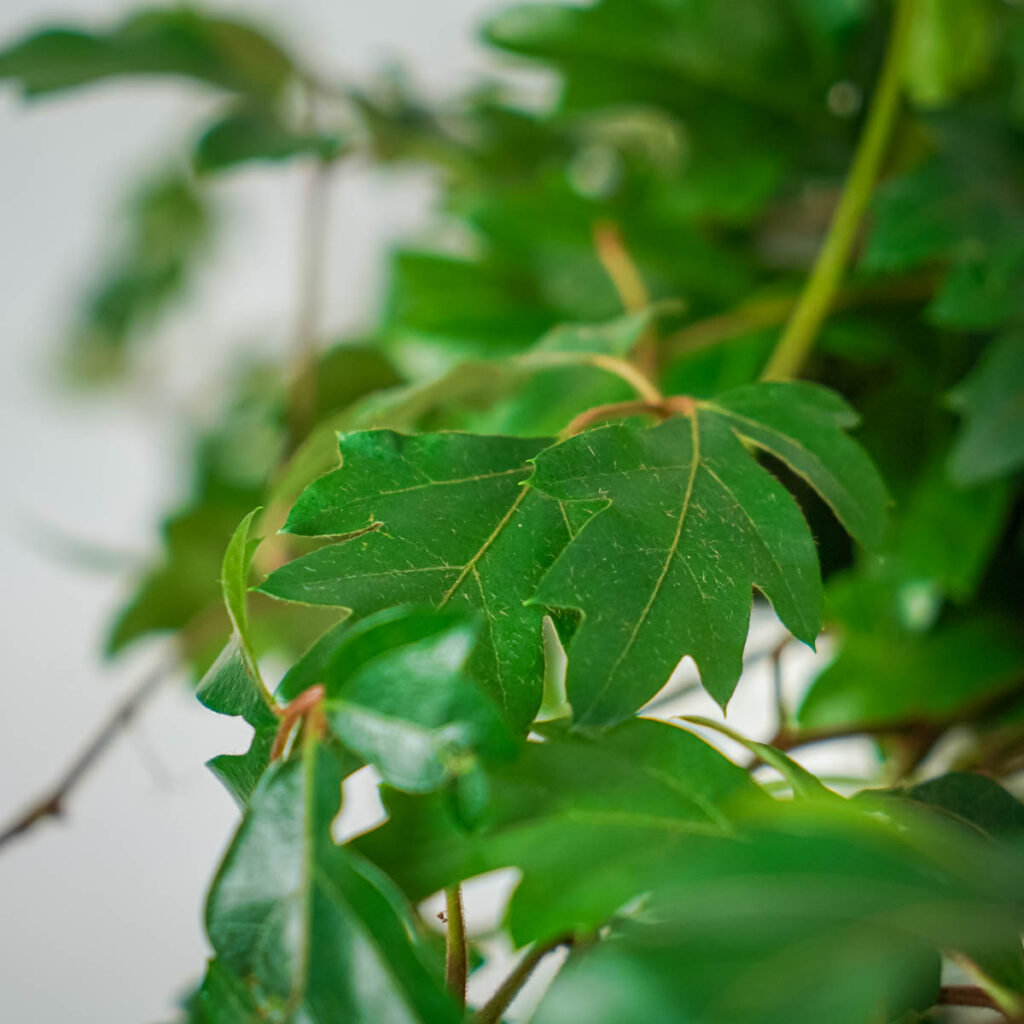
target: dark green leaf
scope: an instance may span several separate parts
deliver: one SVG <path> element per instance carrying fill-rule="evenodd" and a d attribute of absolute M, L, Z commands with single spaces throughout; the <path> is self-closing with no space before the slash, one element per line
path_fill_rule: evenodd
<path fill-rule="evenodd" d="M 524 485 L 531 472 L 527 461 L 550 443 L 546 440 L 472 436 L 452 433 L 406 437 L 386 430 L 340 435 L 343 467 L 313 483 L 300 497 L 288 519 L 286 530 L 302 535 L 357 535 L 352 539 L 319 549 L 275 571 L 260 589 L 273 596 L 310 603 L 344 605 L 361 616 L 401 603 L 467 606 L 480 610 L 486 623 L 483 639 L 470 663 L 469 674 L 483 682 L 518 729 L 530 724 L 541 701 L 543 664 L 540 633 L 543 609 L 523 606 L 543 572 L 568 539 L 567 523 L 558 503 Z"/>
<path fill-rule="evenodd" d="M 0 77 L 17 79 L 24 93 L 31 95 L 76 87 L 112 76 L 127 75 L 173 75 L 194 78 L 210 84 L 268 99 L 277 95 L 294 72 L 291 60 L 273 41 L 241 22 L 208 16 L 183 8 L 135 13 L 107 32 L 92 33 L 75 29 L 53 28 L 27 37 L 0 53 Z"/>
<path fill-rule="evenodd" d="M 298 156 L 308 156 L 326 160 L 335 158 L 341 150 L 341 140 L 331 135 L 291 131 L 261 106 L 245 106 L 228 113 L 206 130 L 196 144 L 193 159 L 197 172 L 204 173 L 223 171 L 251 161 L 282 161 Z"/>
<path fill-rule="evenodd" d="M 976 484 L 1012 472 L 1024 464 L 1024 332 L 1016 331 L 1004 335 L 992 342 L 973 371 L 958 387 L 951 397 L 951 402 L 964 418 L 965 422 L 952 453 L 950 467 L 954 479 L 965 485 Z"/>
<path fill-rule="evenodd" d="M 336 845 L 330 835 L 331 822 L 339 810 L 341 774 L 331 754 L 307 739 L 300 758 L 272 766 L 259 785 L 210 891 L 206 914 L 207 928 L 219 961 L 246 984 L 261 1003 L 314 1022 L 378 1022 L 388 1020 L 435 1022 L 458 1021 L 461 1017 L 440 984 L 440 971 L 396 891 L 384 876 L 349 851 Z"/>

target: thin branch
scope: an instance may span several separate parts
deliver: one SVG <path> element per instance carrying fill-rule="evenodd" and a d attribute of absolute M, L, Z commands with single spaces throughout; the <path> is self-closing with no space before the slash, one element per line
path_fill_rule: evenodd
<path fill-rule="evenodd" d="M 643 400 L 630 401 L 600 405 L 584 411 L 571 420 L 561 433 L 560 438 L 569 438 L 604 420 L 623 418 L 628 416 L 650 414 L 664 417 L 665 413 L 660 404 L 650 402 Z"/>
<path fill-rule="evenodd" d="M 173 665 L 162 663 L 145 676 L 114 710 L 91 740 L 67 767 L 54 786 L 0 832 L 0 847 L 26 832 L 45 819 L 60 816 L 64 813 L 68 797 L 84 779 L 119 734 L 132 720 L 143 706 L 157 691 L 170 675 Z"/>
<path fill-rule="evenodd" d="M 476 1018 L 477 1024 L 498 1024 L 501 1018 L 542 960 L 551 952 L 563 945 L 572 945 L 573 936 L 561 936 L 548 942 L 534 946 L 524 955 L 491 998 L 479 1011 Z"/>
<path fill-rule="evenodd" d="M 863 131 L 857 145 L 850 171 L 823 245 L 790 319 L 765 369 L 763 377 L 768 380 L 786 379 L 797 373 L 813 346 L 821 326 L 828 314 L 850 259 L 862 219 L 872 195 L 897 118 L 900 102 L 902 70 L 909 39 L 913 7 L 911 0 L 895 0 L 895 11 L 887 51 Z"/>
<path fill-rule="evenodd" d="M 447 932 L 446 930 L 446 966 L 445 975 L 447 988 L 461 1008 L 465 1006 L 468 971 L 468 951 L 461 886 L 457 884 L 445 888 Z"/>
<path fill-rule="evenodd" d="M 751 331 L 783 324 L 792 313 L 798 301 L 798 295 L 781 295 L 751 299 L 731 310 L 690 323 L 664 338 L 659 345 L 666 358 L 686 355 L 726 342 Z M 936 281 L 932 272 L 907 276 L 896 281 L 875 282 L 853 285 L 837 292 L 832 303 L 832 310 L 849 310 L 881 303 L 918 303 L 930 297 L 934 290 Z"/>
<path fill-rule="evenodd" d="M 625 310 L 629 312 L 640 312 L 650 304 L 649 293 L 636 265 L 625 246 L 620 229 L 615 223 L 603 221 L 595 225 L 593 231 L 594 243 L 598 258 L 611 281 Z"/>
<path fill-rule="evenodd" d="M 1009 1016 L 1001 1005 L 981 987 L 972 985 L 945 985 L 941 987 L 936 1005 L 944 1005 L 987 1008 L 995 1011 L 1005 1016 Z"/>
<path fill-rule="evenodd" d="M 640 312 L 650 305 L 651 299 L 645 283 L 623 240 L 621 231 L 617 225 L 608 221 L 596 223 L 593 233 L 595 247 L 599 260 L 617 292 L 625 310 L 630 313 Z M 657 327 L 651 323 L 643 332 L 633 347 L 631 358 L 639 370 L 647 377 L 655 376 L 658 369 Z"/>

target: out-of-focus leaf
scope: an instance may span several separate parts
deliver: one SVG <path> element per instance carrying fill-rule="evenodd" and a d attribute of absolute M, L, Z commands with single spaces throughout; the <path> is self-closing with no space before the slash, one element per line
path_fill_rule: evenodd
<path fill-rule="evenodd" d="M 258 787 L 213 884 L 206 908 L 207 931 L 220 963 L 246 986 L 261 1009 L 312 1021 L 343 1020 L 376 1024 L 383 1020 L 456 1023 L 461 1017 L 440 984 L 441 971 L 390 881 L 359 857 L 334 843 L 329 828 L 340 806 L 341 774 L 330 752 L 306 739 L 300 757 L 271 767 Z"/>
<path fill-rule="evenodd" d="M 231 111 L 204 131 L 194 147 L 193 160 L 196 171 L 200 174 L 227 170 L 252 161 L 282 161 L 298 156 L 306 156 L 326 160 L 334 159 L 342 151 L 342 143 L 336 136 L 311 132 L 300 132 L 289 130 L 263 106 L 245 105 Z"/>
<path fill-rule="evenodd" d="M 928 807 L 990 837 L 1005 840 L 1018 840 L 1024 837 L 1024 805 L 996 781 L 986 776 L 969 772 L 951 772 L 922 783 L 891 792 Z"/>
<path fill-rule="evenodd" d="M 923 107 L 935 107 L 944 105 L 966 90 L 978 84 L 989 72 L 994 52 L 996 22 L 993 5 L 985 0 L 919 0 L 915 8 L 904 66 L 904 81 L 907 92 L 913 102 Z"/>
<path fill-rule="evenodd" d="M 87 380 L 109 378 L 123 372 L 129 362 L 132 350 L 163 313 L 178 299 L 189 282 L 195 266 L 208 247 L 213 228 L 212 213 L 208 198 L 186 177 L 174 171 L 149 181 L 128 203 L 124 216 L 127 231 L 89 290 L 84 307 L 72 329 L 66 358 L 72 373 Z"/>
<path fill-rule="evenodd" d="M 245 984 L 216 960 L 210 960 L 202 983 L 192 1000 L 188 1024 L 250 1024 L 259 1017 L 261 1011 L 252 993 Z"/>
<path fill-rule="evenodd" d="M 16 79 L 27 95 L 53 92 L 120 75 L 163 75 L 182 76 L 264 99 L 276 97 L 294 73 L 292 61 L 276 43 L 243 22 L 209 16 L 190 9 L 176 8 L 136 12 L 108 31 L 95 33 L 71 28 L 52 28 L 26 37 L 0 53 L 0 77 Z"/>
<path fill-rule="evenodd" d="M 620 908 L 655 885 L 700 836 L 731 833 L 730 805 L 765 799 L 748 775 L 695 735 L 664 723 L 636 719 L 592 740 L 569 736 L 542 743 L 528 743 L 517 761 L 489 774 L 489 812 L 480 828 L 468 829 L 460 820 L 455 802 L 442 796 L 415 798 L 386 790 L 390 822 L 358 840 L 356 847 L 394 876 L 412 898 L 419 899 L 448 884 L 500 867 L 517 866 L 525 875 L 510 905 L 508 922 L 517 943 L 547 939 L 572 930 L 595 929 Z"/>
<path fill-rule="evenodd" d="M 1024 192 L 1021 188 L 1021 164 L 1017 139 L 982 122 L 972 142 L 962 122 L 940 123 L 936 126 L 943 152 L 883 186 L 875 205 L 875 220 L 863 261 L 866 269 L 884 272 L 908 269 L 933 262 L 950 263 L 949 270 L 927 312 L 939 325 L 973 330 L 995 328 L 1020 314 L 1024 301 Z"/>
<path fill-rule="evenodd" d="M 470 674 L 484 684 L 517 728 L 526 728 L 540 705 L 542 683 L 541 608 L 523 606 L 544 571 L 570 536 L 560 504 L 524 485 L 531 472 L 527 460 L 543 449 L 550 441 L 441 433 L 407 437 L 388 431 L 366 431 L 339 436 L 343 467 L 314 482 L 299 498 L 288 518 L 285 530 L 299 535 L 355 536 L 312 552 L 276 570 L 259 589 L 271 596 L 308 603 L 346 606 L 361 616 L 405 602 L 478 609 L 485 617 L 485 634 L 470 664 Z"/>
<path fill-rule="evenodd" d="M 678 859 L 675 877 L 653 896 L 637 922 L 625 922 L 609 940 L 580 948 L 557 978 L 534 1019 L 540 1024 L 561 1024 L 584 1019 L 600 1024 L 619 1024 L 655 1020 L 692 1020 L 707 1024 L 861 1024 L 870 1019 L 892 1020 L 911 1010 L 924 1011 L 936 1001 L 939 984 L 939 949 L 1001 950 L 1024 918 L 1024 902 L 1019 867 L 1012 856 L 960 835 L 937 830 L 924 857 L 886 826 L 862 816 L 845 822 L 807 817 L 787 822 L 778 809 L 740 842 L 707 838 Z"/>
<path fill-rule="evenodd" d="M 896 721 L 940 722 L 974 705 L 983 704 L 1018 685 L 1024 671 L 1024 639 L 1015 624 L 990 618 L 975 618 L 914 635 L 856 632 L 845 636 L 839 656 L 816 678 L 797 712 L 800 725 L 810 728 L 857 724 L 879 724 Z"/>
<path fill-rule="evenodd" d="M 965 420 L 950 459 L 950 469 L 954 479 L 965 485 L 977 484 L 1012 472 L 1024 464 L 1024 331 L 1017 330 L 1003 335 L 991 343 L 972 372 L 951 395 L 951 403 Z"/>

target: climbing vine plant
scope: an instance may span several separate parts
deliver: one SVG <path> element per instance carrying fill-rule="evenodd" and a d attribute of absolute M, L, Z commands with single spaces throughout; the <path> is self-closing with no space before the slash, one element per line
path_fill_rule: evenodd
<path fill-rule="evenodd" d="M 113 25 L 43 29 L 0 52 L 0 75 L 34 98 L 121 76 L 184 76 L 216 92 L 220 110 L 131 196 L 125 235 L 87 296 L 64 351 L 67 373 L 94 386 L 131 387 L 157 322 L 170 317 L 215 248 L 218 184 L 251 161 L 308 165 L 305 271 L 287 360 L 243 369 L 224 385 L 224 414 L 196 442 L 194 485 L 165 523 L 161 551 L 111 625 L 109 653 L 166 633 L 203 706 L 251 725 L 251 746 L 209 762 L 240 807 L 241 821 L 211 885 L 204 914 L 212 958 L 183 1012 L 189 1023 L 502 1020 L 541 962 L 561 965 L 530 1018 L 538 1023 L 871 1024 L 939 1019 L 942 1004 L 972 1005 L 1024 1020 L 1024 808 L 1015 797 L 1024 767 L 1024 533 L 1024 15 L 1000 0 L 598 0 L 520 5 L 494 15 L 483 30 L 490 46 L 547 71 L 559 88 L 549 105 L 527 104 L 508 78 L 431 107 L 397 74 L 357 88 L 307 66 L 266 33 L 236 20 L 176 7 L 143 11 Z M 437 241 L 396 247 L 374 330 L 330 343 L 320 319 L 324 201 L 349 159 L 430 167 L 438 184 Z M 744 685 L 752 607 L 777 617 L 776 692 L 755 738 L 712 716 L 680 716 L 672 698 L 697 683 L 723 711 Z M 506 978 L 484 991 L 470 977 L 486 960 L 463 912 L 477 877 L 504 867 L 519 873 L 500 928 L 518 954 Z M 786 752 L 850 736 L 868 743 L 874 767 L 856 779 L 812 775 Z M 384 822 L 342 843 L 334 837 L 347 781 L 370 765 L 379 786 Z M 791 642 L 814 646 L 824 634 L 832 652 L 794 705 L 781 682 Z M 61 785 L 6 831 L 7 841 L 59 810 L 102 744 L 90 747 Z M 423 901 L 444 893 L 443 939 Z"/>

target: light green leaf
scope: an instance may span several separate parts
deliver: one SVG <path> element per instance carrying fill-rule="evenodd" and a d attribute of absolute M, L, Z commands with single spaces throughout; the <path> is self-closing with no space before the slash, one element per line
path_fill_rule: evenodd
<path fill-rule="evenodd" d="M 951 395 L 951 404 L 963 415 L 964 423 L 950 458 L 950 471 L 956 481 L 965 485 L 977 484 L 1012 472 L 1024 465 L 1024 332 L 1018 330 L 1003 335 L 992 342 L 970 374 Z"/>
<path fill-rule="evenodd" d="M 285 1017 L 321 1022 L 457 1022 L 461 1017 L 440 984 L 440 972 L 401 899 L 387 879 L 359 857 L 334 843 L 329 828 L 339 809 L 342 776 L 331 754 L 307 739 L 300 758 L 272 766 L 257 789 L 211 889 L 206 910 L 207 930 L 219 961 L 248 986 L 262 1004 L 282 1010 Z"/>
<path fill-rule="evenodd" d="M 1006 949 L 1006 936 L 1024 923 L 1024 893 L 1016 857 L 946 829 L 928 831 L 921 854 L 892 827 L 850 809 L 849 815 L 791 814 L 777 804 L 737 842 L 707 838 L 677 860 L 675 876 L 651 896 L 640 920 L 623 922 L 608 940 L 579 948 L 556 979 L 535 1017 L 536 1024 L 629 1024 L 660 1020 L 698 1021 L 707 1024 L 849 1024 L 898 1019 L 909 1011 L 925 1012 L 939 997 L 940 949 L 962 951 L 966 945 L 988 953 Z"/>
<path fill-rule="evenodd" d="M 917 0 L 904 65 L 904 79 L 907 92 L 913 103 L 923 107 L 938 107 L 948 103 L 969 88 L 978 84 L 990 70 L 996 42 L 992 5 L 984 0 Z"/>
<path fill-rule="evenodd" d="M 765 764 L 775 769 L 791 787 L 795 796 L 805 799 L 827 799 L 834 796 L 818 779 L 782 751 L 768 744 L 752 740 L 722 723 L 700 716 L 681 716 L 680 721 L 710 729 L 719 733 L 747 748 Z"/>
<path fill-rule="evenodd" d="M 302 557 L 274 572 L 259 589 L 272 596 L 309 603 L 343 605 L 360 617 L 404 602 L 476 609 L 484 616 L 484 635 L 469 665 L 469 674 L 483 683 L 518 729 L 529 725 L 541 702 L 543 667 L 541 636 L 542 608 L 524 606 L 541 575 L 570 536 L 560 504 L 524 485 L 532 470 L 527 461 L 550 443 L 546 440 L 490 437 L 445 433 L 407 437 L 388 431 L 368 431 L 339 436 L 343 467 L 314 482 L 300 496 L 287 521 L 286 530 L 301 535 L 356 535 Z"/>

